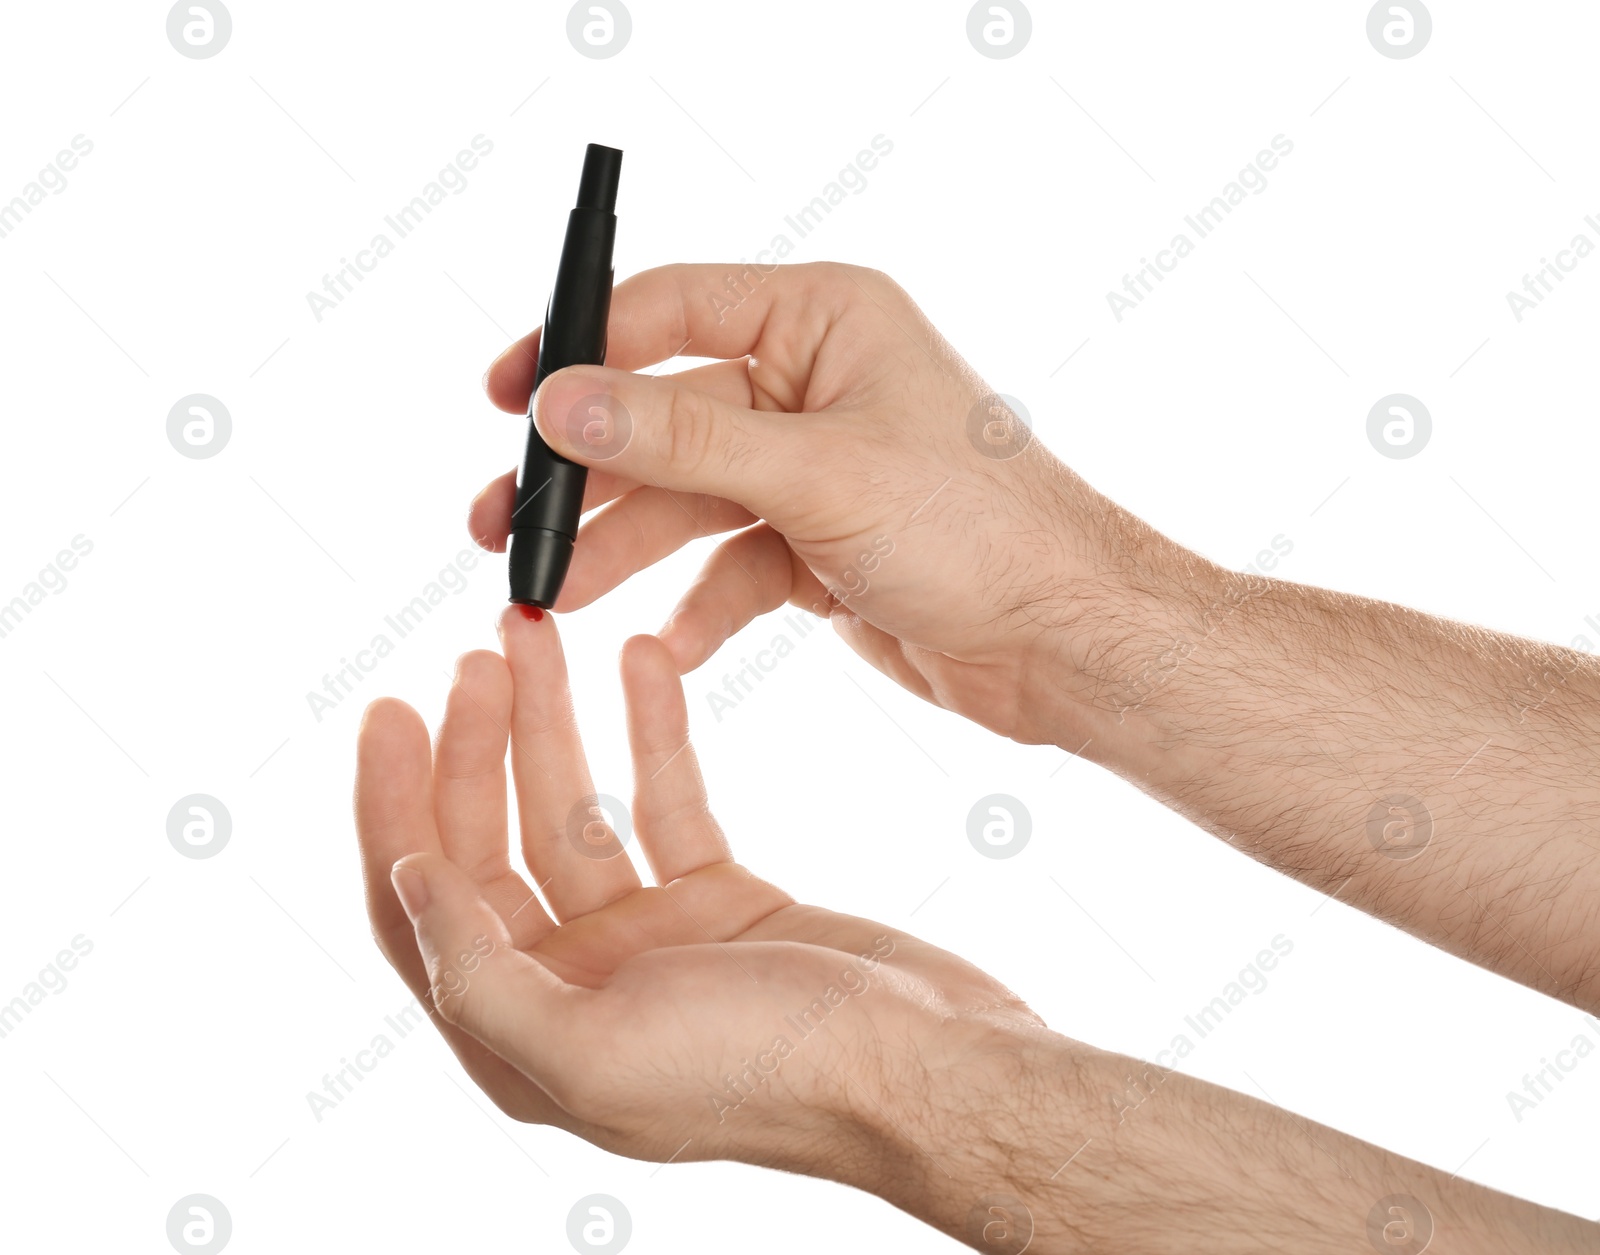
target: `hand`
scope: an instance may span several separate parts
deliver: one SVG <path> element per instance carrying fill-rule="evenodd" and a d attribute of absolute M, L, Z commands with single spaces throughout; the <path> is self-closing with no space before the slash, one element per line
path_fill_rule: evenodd
<path fill-rule="evenodd" d="M 590 479 L 590 505 L 606 504 L 586 523 L 559 608 L 577 608 L 701 534 L 751 525 L 716 551 L 661 633 L 681 672 L 699 665 L 735 630 L 787 599 L 820 610 L 863 657 L 913 692 L 1019 740 L 1051 743 L 1101 762 L 1242 850 L 1449 950 L 1588 1010 L 1600 1011 L 1600 929 L 1587 905 L 1600 890 L 1600 865 L 1585 837 L 1600 801 L 1600 664 L 1584 653 L 1488 633 L 1365 599 L 1222 570 L 1131 518 L 997 415 L 999 445 L 985 443 L 985 387 L 892 281 L 877 273 L 833 264 L 746 271 L 740 297 L 726 267 L 673 267 L 644 273 L 618 287 L 612 310 L 611 362 L 630 371 L 683 352 L 734 359 L 662 379 L 585 366 L 552 374 L 536 399 L 541 431 L 562 453 L 603 468 Z M 572 439 L 597 392 L 621 402 L 631 417 L 632 438 L 611 458 Z M 487 375 L 495 403 L 520 408 L 531 385 L 536 335 L 506 351 Z M 490 548 L 503 544 L 513 495 L 510 477 L 492 483 L 473 505 L 471 529 Z"/>
<path fill-rule="evenodd" d="M 484 651 L 463 656 L 434 751 L 417 713 L 391 698 L 370 706 L 360 732 L 356 811 L 375 939 L 480 1086 L 511 1117 L 556 1125 L 616 1153 L 665 1162 L 727 1157 L 827 1177 L 869 1190 L 980 1250 L 1055 1254 L 1096 1248 L 1155 1255 L 1184 1250 L 1345 1252 L 1374 1214 L 1374 1200 L 1403 1194 L 1447 1249 L 1473 1255 L 1532 1244 L 1545 1251 L 1594 1250 L 1595 1226 L 1476 1187 L 1243 1096 L 1054 1035 L 1004 987 L 958 958 L 885 926 L 799 904 L 734 863 L 706 803 L 673 661 L 659 640 L 634 637 L 621 660 L 636 781 L 633 825 L 659 886 L 645 887 L 605 826 L 588 829 L 591 792 L 553 621 L 529 622 L 513 609 L 500 622 L 506 658 Z M 509 736 L 524 859 L 544 902 L 509 863 L 505 768 Z"/>
<path fill-rule="evenodd" d="M 370 918 L 380 949 L 425 1006 L 469 1073 L 504 1112 L 520 1120 L 558 1125 L 614 1152 L 651 1160 L 736 1158 L 864 1183 L 860 1164 L 895 1162 L 893 1125 L 906 1120 L 906 1094 L 920 1095 L 928 1068 L 952 1070 L 1023 1033 L 1051 1036 L 1007 989 L 956 957 L 879 924 L 800 904 L 736 864 L 711 812 L 687 730 L 687 711 L 673 662 L 659 640 L 636 636 L 623 649 L 622 668 L 635 777 L 633 828 L 658 884 L 645 887 L 611 831 L 586 804 L 594 792 L 578 736 L 554 621 L 530 622 L 512 609 L 500 621 L 505 658 L 483 650 L 462 657 L 433 753 L 419 715 L 396 699 L 379 699 L 368 710 L 360 733 L 356 807 Z M 509 863 L 505 765 L 509 734 L 523 856 L 544 903 Z"/>
<path fill-rule="evenodd" d="M 536 400 L 537 423 L 556 451 L 593 467 L 584 508 L 603 507 L 584 524 L 557 611 L 578 609 L 698 537 L 743 528 L 715 551 L 660 633 L 681 673 L 701 665 L 734 631 L 787 601 L 826 616 L 859 655 L 915 693 L 1020 740 L 1049 741 L 1067 734 L 1044 714 L 1036 675 L 1047 670 L 1064 683 L 1096 649 L 1087 634 L 1071 631 L 1085 606 L 1104 603 L 1113 587 L 1118 615 L 1138 612 L 1121 591 L 1128 569 L 1149 565 L 1144 550 L 1174 547 L 1096 493 L 1048 452 L 947 344 L 904 292 L 881 273 L 837 264 L 779 267 L 673 266 L 642 273 L 618 286 L 612 301 L 608 368 L 576 367 L 549 376 Z M 485 376 L 489 396 L 503 409 L 526 412 L 539 343 L 537 331 L 502 354 Z M 491 482 L 473 503 L 468 526 L 480 544 L 497 551 L 505 546 L 514 494 L 514 472 Z M 605 394 L 628 415 L 603 447 L 584 438 L 595 394 Z M 628 374 L 682 353 L 728 359 L 664 378 Z"/>

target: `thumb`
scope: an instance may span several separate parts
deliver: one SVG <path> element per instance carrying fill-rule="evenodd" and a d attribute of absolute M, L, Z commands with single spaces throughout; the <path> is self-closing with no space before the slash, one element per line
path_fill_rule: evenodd
<path fill-rule="evenodd" d="M 567 984 L 543 964 L 515 948 L 501 916 L 482 897 L 475 882 L 447 858 L 437 854 L 413 854 L 395 863 L 390 873 L 394 889 L 413 926 L 429 980 L 431 998 L 441 1018 L 474 1037 L 546 1089 L 556 1100 L 576 1061 L 589 1057 L 586 1042 L 592 991 Z"/>
<path fill-rule="evenodd" d="M 534 397 L 533 411 L 540 434 L 555 451 L 572 460 L 643 484 L 728 498 L 771 520 L 771 510 L 793 491 L 797 471 L 818 459 L 800 454 L 805 428 L 791 416 L 770 414 L 734 405 L 671 377 L 644 376 L 605 367 L 574 366 L 550 374 Z"/>

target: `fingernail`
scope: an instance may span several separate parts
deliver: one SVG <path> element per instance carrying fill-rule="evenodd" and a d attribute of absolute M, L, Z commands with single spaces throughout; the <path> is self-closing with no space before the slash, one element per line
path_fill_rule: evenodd
<path fill-rule="evenodd" d="M 391 880 L 397 895 L 408 917 L 414 924 L 429 902 L 429 893 L 425 879 L 417 870 L 397 864 L 391 870 Z"/>

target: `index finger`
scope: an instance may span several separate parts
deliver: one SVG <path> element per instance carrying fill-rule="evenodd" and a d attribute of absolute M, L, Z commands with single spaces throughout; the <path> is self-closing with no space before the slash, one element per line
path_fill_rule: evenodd
<path fill-rule="evenodd" d="M 823 264 L 784 266 L 745 262 L 730 264 L 676 264 L 644 271 L 616 286 L 611 298 L 606 365 L 633 372 L 680 355 L 725 359 L 752 355 L 803 378 L 815 351 L 847 296 L 850 285 L 838 283 L 840 268 Z M 501 352 L 485 375 L 485 387 L 493 404 L 509 412 L 525 412 L 535 379 L 540 331 L 536 330 Z M 782 344 L 782 353 L 771 353 L 773 344 Z"/>

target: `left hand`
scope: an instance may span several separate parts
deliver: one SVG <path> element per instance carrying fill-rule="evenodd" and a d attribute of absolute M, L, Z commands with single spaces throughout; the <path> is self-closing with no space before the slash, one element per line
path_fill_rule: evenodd
<path fill-rule="evenodd" d="M 380 699 L 368 709 L 360 734 L 356 805 L 370 916 L 378 945 L 425 1006 L 469 1073 L 504 1112 L 520 1120 L 558 1125 L 612 1151 L 655 1161 L 735 1157 L 863 1184 L 860 1165 L 892 1162 L 900 1126 L 925 1119 L 932 1089 L 948 1087 L 964 1068 L 1025 1038 L 1054 1036 L 1006 988 L 962 960 L 886 926 L 804 905 L 735 864 L 708 802 L 688 733 L 685 700 L 672 657 L 653 636 L 630 639 L 621 659 L 635 778 L 633 828 L 658 884 L 645 887 L 607 827 L 591 828 L 583 801 L 594 793 L 578 734 L 554 621 L 530 622 L 511 607 L 500 621 L 505 658 L 485 650 L 462 656 L 433 754 L 420 716 L 397 699 Z M 509 862 L 505 762 L 509 734 L 523 855 L 544 903 Z M 825 806 L 813 807 L 814 822 L 828 823 Z"/>

